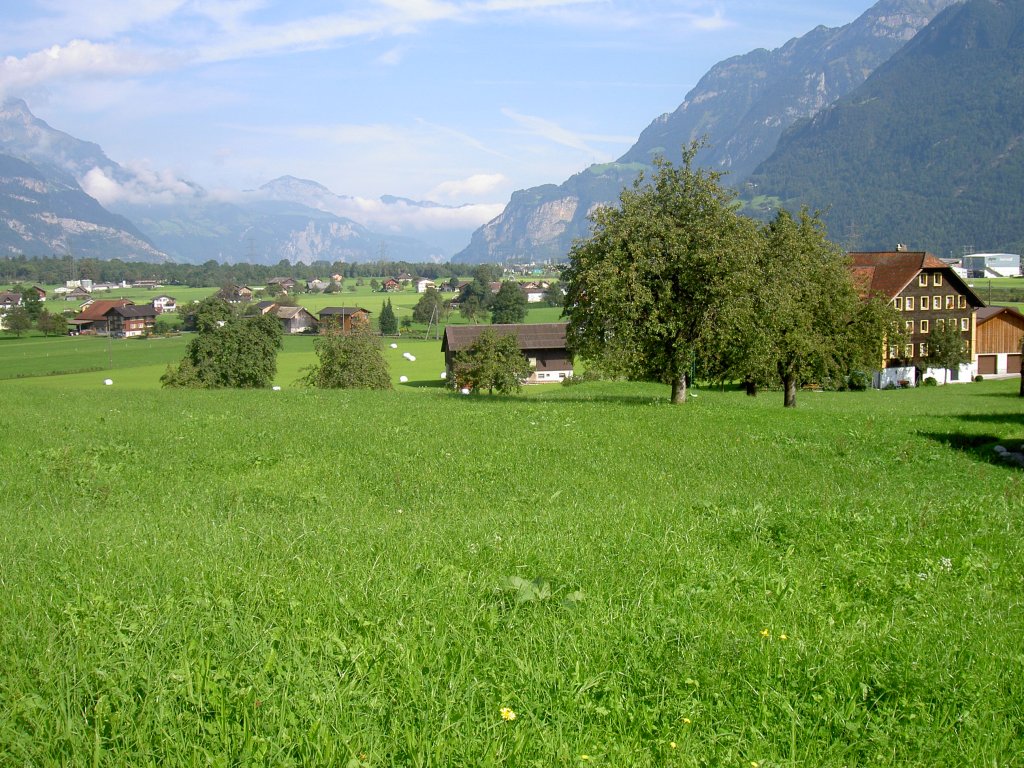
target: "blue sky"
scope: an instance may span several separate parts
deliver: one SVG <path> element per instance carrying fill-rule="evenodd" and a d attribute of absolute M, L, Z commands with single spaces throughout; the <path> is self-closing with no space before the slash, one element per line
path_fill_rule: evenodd
<path fill-rule="evenodd" d="M 112 159 L 137 171 L 155 189 L 177 193 L 176 179 L 189 179 L 210 190 L 248 190 L 285 174 L 316 180 L 336 193 L 368 200 L 383 194 L 476 205 L 465 213 L 484 221 L 501 210 L 513 190 L 560 181 L 590 164 L 621 156 L 652 118 L 675 108 L 713 63 L 758 47 L 774 48 L 818 25 L 847 24 L 872 5 L 872 0 L 718 0 L 635 0 L 366 0 L 359 2 L 300 0 L 22 0 L 0 5 L 0 96 L 25 98 L 34 113 L 58 129 L 101 145 Z"/>

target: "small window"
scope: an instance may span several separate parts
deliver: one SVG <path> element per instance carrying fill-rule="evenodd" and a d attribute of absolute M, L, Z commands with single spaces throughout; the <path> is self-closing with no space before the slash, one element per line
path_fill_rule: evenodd
<path fill-rule="evenodd" d="M 966 308 L 966 297 L 962 294 L 957 295 L 957 308 Z"/>
<path fill-rule="evenodd" d="M 914 348 L 913 344 L 906 344 L 904 350 L 904 357 L 908 359 L 913 357 Z"/>
<path fill-rule="evenodd" d="M 932 311 L 939 311 L 942 307 L 942 297 L 937 295 L 932 297 Z"/>
<path fill-rule="evenodd" d="M 933 286 L 939 286 L 943 285 L 941 273 L 933 273 Z"/>
<path fill-rule="evenodd" d="M 920 308 L 922 311 L 926 311 L 930 309 L 929 300 L 929 296 L 920 296 Z"/>
<path fill-rule="evenodd" d="M 927 287 L 928 283 L 928 275 L 925 273 L 920 273 L 919 276 L 918 285 L 921 287 Z"/>
<path fill-rule="evenodd" d="M 921 319 L 919 325 L 920 333 L 925 334 L 929 333 L 929 321 L 926 319 Z"/>
<path fill-rule="evenodd" d="M 928 348 L 927 343 L 921 342 L 919 345 L 919 357 L 927 357 L 928 353 Z"/>
<path fill-rule="evenodd" d="M 905 330 L 908 332 L 913 333 L 914 329 L 914 320 L 906 320 L 905 323 Z"/>
<path fill-rule="evenodd" d="M 905 307 L 906 311 L 914 311 L 915 301 L 913 296 L 907 296 L 905 300 Z"/>
<path fill-rule="evenodd" d="M 904 305 L 903 296 L 897 296 L 894 300 L 894 306 L 897 311 L 903 311 Z"/>
<path fill-rule="evenodd" d="M 955 299 L 954 295 L 945 295 L 945 309 L 950 310 L 955 308 Z"/>
<path fill-rule="evenodd" d="M 944 319 L 940 318 L 935 321 L 936 329 L 940 331 L 944 329 L 945 325 Z"/>
<path fill-rule="evenodd" d="M 899 349 L 897 345 L 890 345 L 888 352 L 888 356 L 890 359 L 898 357 L 899 353 Z"/>
<path fill-rule="evenodd" d="M 965 332 L 970 330 L 969 318 L 965 317 L 960 319 L 960 323 L 961 331 Z"/>

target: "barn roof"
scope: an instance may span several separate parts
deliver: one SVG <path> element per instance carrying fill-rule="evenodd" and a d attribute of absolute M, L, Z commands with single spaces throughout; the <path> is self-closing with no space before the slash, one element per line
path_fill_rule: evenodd
<path fill-rule="evenodd" d="M 859 288 L 871 294 L 880 294 L 889 299 L 896 298 L 923 270 L 941 270 L 948 281 L 957 286 L 960 291 L 968 296 L 973 307 L 981 307 L 984 303 L 949 265 L 928 252 L 922 251 L 886 251 L 884 252 L 853 252 L 849 254 L 851 270 Z"/>
<path fill-rule="evenodd" d="M 360 312 L 370 314 L 369 310 L 359 307 L 325 307 L 318 312 L 319 316 L 345 316 L 355 314 Z"/>
<path fill-rule="evenodd" d="M 484 330 L 491 330 L 501 337 L 515 334 L 520 349 L 566 349 L 566 331 L 567 323 L 542 323 L 540 324 L 501 324 L 491 325 L 447 326 L 442 344 L 442 351 L 456 352 L 465 349 L 474 343 Z"/>
<path fill-rule="evenodd" d="M 987 306 L 978 309 L 976 314 L 977 318 L 977 324 L 980 325 L 994 318 L 1005 314 L 1007 319 L 1016 320 L 1024 324 L 1024 315 L 1013 307 L 1001 306 Z"/>
<path fill-rule="evenodd" d="M 111 309 L 121 307 L 129 306 L 135 304 L 130 300 L 118 299 L 120 300 L 98 300 L 91 303 L 76 316 L 74 320 L 89 321 L 94 321 L 101 320 Z"/>

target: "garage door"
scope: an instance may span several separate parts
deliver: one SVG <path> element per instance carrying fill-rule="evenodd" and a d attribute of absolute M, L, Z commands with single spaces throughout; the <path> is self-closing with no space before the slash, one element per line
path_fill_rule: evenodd
<path fill-rule="evenodd" d="M 1016 354 L 1009 354 L 1007 357 L 1007 373 L 1021 373 L 1022 367 L 1022 355 L 1018 353 Z"/>
<path fill-rule="evenodd" d="M 978 373 L 982 375 L 991 375 L 996 373 L 997 367 L 997 355 L 979 355 L 978 360 Z"/>

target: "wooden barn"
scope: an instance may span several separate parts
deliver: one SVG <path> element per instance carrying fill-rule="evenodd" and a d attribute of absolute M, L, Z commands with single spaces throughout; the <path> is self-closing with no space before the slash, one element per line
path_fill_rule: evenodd
<path fill-rule="evenodd" d="M 515 335 L 520 350 L 534 369 L 525 384 L 559 382 L 573 375 L 573 365 L 566 348 L 566 323 L 540 323 L 536 324 L 509 324 L 454 326 L 450 325 L 446 327 L 442 345 L 447 372 L 451 376 L 455 354 L 471 346 L 484 330 L 491 330 L 500 336 Z"/>
<path fill-rule="evenodd" d="M 977 374 L 985 375 L 1020 374 L 1022 369 L 1021 358 L 1021 346 L 1024 335 L 1024 315 L 1012 307 L 990 306 L 978 309 L 976 315 L 976 354 Z"/>

